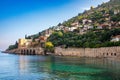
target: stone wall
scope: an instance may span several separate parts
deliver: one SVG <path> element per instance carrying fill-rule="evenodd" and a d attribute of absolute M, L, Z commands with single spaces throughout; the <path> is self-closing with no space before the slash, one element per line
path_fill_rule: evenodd
<path fill-rule="evenodd" d="M 6 53 L 10 53 L 22 55 L 44 55 L 44 50 L 41 48 L 18 48 L 20 49 L 8 50 L 10 51 L 5 51 Z"/>
<path fill-rule="evenodd" d="M 120 59 L 120 47 L 109 47 L 95 48 L 64 48 L 56 47 L 55 49 L 55 53 L 53 53 L 54 55 L 67 56 L 72 56 L 87 57 L 119 57 Z M 8 51 L 5 52 L 10 53 L 19 54 L 26 55 L 46 55 L 44 53 L 44 49 L 42 48 L 19 48 L 21 49 L 16 49 Z"/>
<path fill-rule="evenodd" d="M 65 48 L 67 49 L 63 48 L 57 47 L 55 49 L 55 54 L 54 52 L 55 55 L 66 56 L 72 56 L 87 57 L 120 57 L 120 47 L 109 47 L 95 48 Z"/>

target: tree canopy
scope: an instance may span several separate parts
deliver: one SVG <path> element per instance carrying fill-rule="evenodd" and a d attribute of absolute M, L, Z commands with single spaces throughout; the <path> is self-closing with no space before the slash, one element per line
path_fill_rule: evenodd
<path fill-rule="evenodd" d="M 92 48 L 105 47 L 116 46 L 120 46 L 120 42 L 112 42 L 110 41 L 112 36 L 120 35 L 120 29 L 114 29 L 110 30 L 103 30 L 95 32 L 94 31 L 90 31 L 85 34 L 81 35 L 71 32 L 67 32 L 67 33 L 62 32 L 63 36 L 60 36 L 53 34 L 48 38 L 48 41 L 52 42 L 54 46 L 60 46 L 65 45 L 65 47 L 77 47 L 88 48 L 86 47 Z"/>

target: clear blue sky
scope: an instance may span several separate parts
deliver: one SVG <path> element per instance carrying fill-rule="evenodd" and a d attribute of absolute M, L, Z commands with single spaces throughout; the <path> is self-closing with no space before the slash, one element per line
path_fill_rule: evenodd
<path fill-rule="evenodd" d="M 18 40 L 18 38 L 21 38 L 25 36 L 25 34 L 29 35 L 37 33 L 43 30 L 48 28 L 48 27 L 56 25 L 60 22 L 62 22 L 70 18 L 75 16 L 79 13 L 83 12 L 85 9 L 89 9 L 91 5 L 92 6 L 98 6 L 96 5 L 103 3 L 101 2 L 106 2 L 110 0 L 0 0 L 0 50 L 4 50 L 10 45 L 16 43 L 14 42 Z"/>

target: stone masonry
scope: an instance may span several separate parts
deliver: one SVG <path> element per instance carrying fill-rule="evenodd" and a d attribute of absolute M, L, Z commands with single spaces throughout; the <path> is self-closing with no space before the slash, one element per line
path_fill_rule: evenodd
<path fill-rule="evenodd" d="M 100 58 L 105 57 L 120 57 L 120 47 L 109 47 L 95 48 L 69 48 L 65 49 L 65 48 L 56 47 L 55 50 L 55 54 L 54 52 L 55 55 L 66 56 L 72 56 L 87 57 L 102 57 Z"/>

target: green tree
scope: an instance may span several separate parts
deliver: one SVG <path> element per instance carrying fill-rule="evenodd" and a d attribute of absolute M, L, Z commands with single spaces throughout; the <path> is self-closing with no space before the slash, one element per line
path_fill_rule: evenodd
<path fill-rule="evenodd" d="M 45 45 L 45 47 L 46 51 L 51 52 L 54 50 L 54 44 L 53 46 L 52 42 L 48 41 L 50 42 L 46 42 Z"/>

